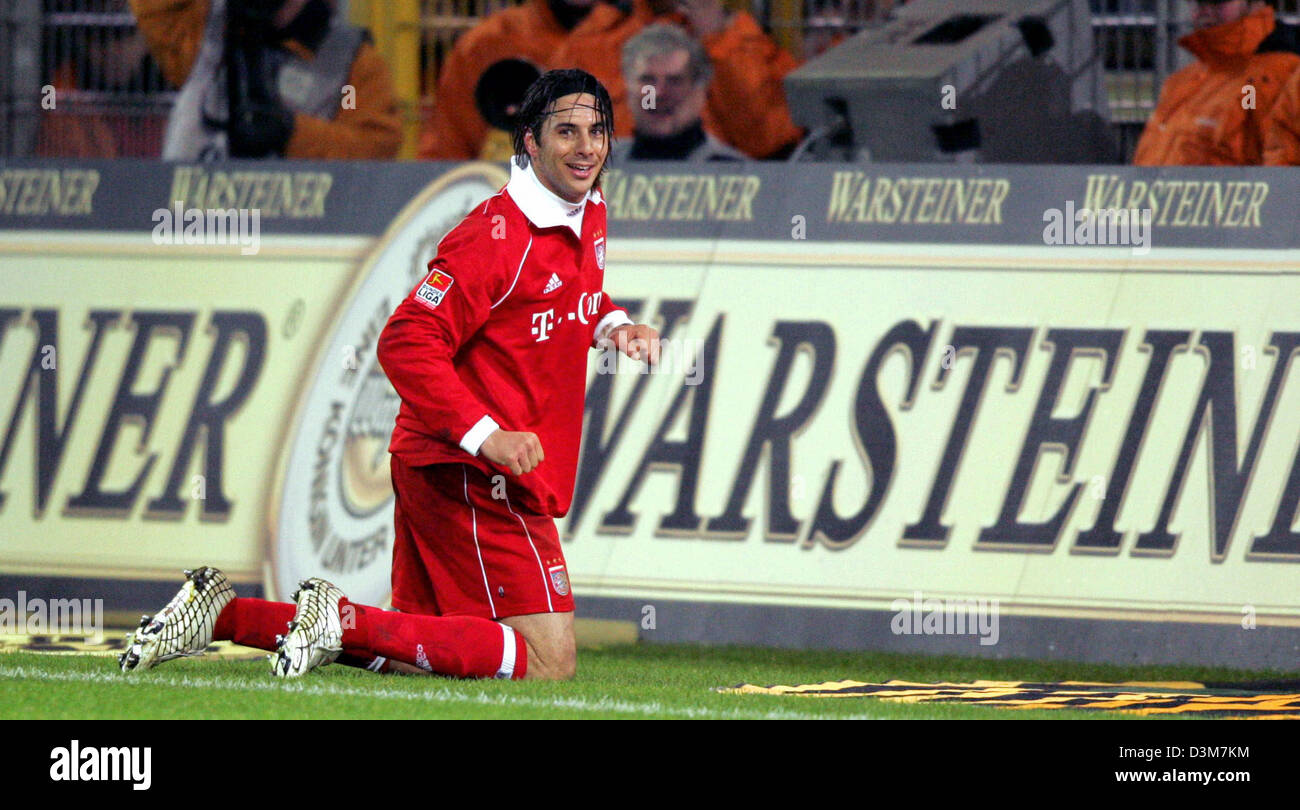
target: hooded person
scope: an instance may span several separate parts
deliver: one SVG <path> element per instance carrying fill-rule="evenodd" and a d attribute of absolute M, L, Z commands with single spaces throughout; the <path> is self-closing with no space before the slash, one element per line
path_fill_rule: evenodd
<path fill-rule="evenodd" d="M 333 0 L 130 0 L 136 19 L 167 80 L 182 88 L 170 118 L 163 148 L 164 159 L 189 161 L 277 157 L 327 159 L 390 159 L 396 156 L 402 138 L 392 78 L 366 33 L 340 19 Z"/>
<path fill-rule="evenodd" d="M 1279 30 L 1272 6 L 1260 0 L 1187 0 L 1196 3 L 1192 18 L 1197 29 L 1179 40 L 1180 45 L 1197 57 L 1197 62 L 1170 75 L 1161 90 L 1159 101 L 1139 140 L 1133 161 L 1135 165 L 1257 165 L 1263 162 L 1265 136 L 1271 111 L 1288 79 L 1300 65 L 1300 55 L 1294 52 L 1287 29 Z"/>

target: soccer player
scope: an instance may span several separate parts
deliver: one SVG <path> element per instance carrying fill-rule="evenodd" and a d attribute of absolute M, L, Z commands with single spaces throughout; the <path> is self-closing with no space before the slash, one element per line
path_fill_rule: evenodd
<path fill-rule="evenodd" d="M 546 72 L 529 90 L 520 109 L 510 181 L 443 238 L 428 275 L 397 308 L 378 340 L 378 358 L 403 401 L 390 447 L 396 501 L 392 612 L 351 603 L 334 585 L 319 579 L 305 580 L 290 604 L 235 597 L 228 579 L 214 568 L 198 568 L 163 611 L 142 621 L 119 661 L 124 670 L 144 669 L 171 658 L 200 653 L 214 639 L 272 650 L 274 674 L 294 677 L 332 660 L 376 670 L 424 671 L 459 677 L 571 678 L 576 668 L 572 594 L 554 520 L 568 512 L 577 468 L 588 349 L 611 344 L 635 360 L 658 362 L 658 333 L 648 325 L 635 325 L 603 290 L 606 208 L 597 186 L 609 153 L 614 114 L 609 94 L 595 78 L 579 69 Z"/>

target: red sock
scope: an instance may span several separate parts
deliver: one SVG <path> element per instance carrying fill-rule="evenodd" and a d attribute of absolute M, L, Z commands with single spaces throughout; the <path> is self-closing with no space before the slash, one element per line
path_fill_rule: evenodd
<path fill-rule="evenodd" d="M 435 673 L 462 678 L 483 678 L 492 677 L 522 679 L 527 671 L 527 653 L 523 637 L 518 631 L 492 620 L 476 617 L 440 617 L 398 613 L 344 602 L 342 611 L 344 628 L 343 643 L 346 654 L 361 657 L 367 653 L 407 663 Z"/>
<path fill-rule="evenodd" d="M 296 613 L 296 606 L 292 603 L 282 603 L 253 598 L 235 598 L 221 611 L 214 628 L 214 641 L 230 640 L 242 645 L 272 651 L 276 649 L 275 636 L 286 634 L 288 624 Z"/>
<path fill-rule="evenodd" d="M 270 651 L 275 651 L 275 636 L 284 634 L 296 611 L 296 606 L 292 603 L 273 602 L 252 598 L 236 598 L 222 610 L 214 627 L 214 641 L 230 640 L 242 645 Z M 385 659 L 372 653 L 341 654 L 335 663 L 379 672 L 384 670 Z"/>

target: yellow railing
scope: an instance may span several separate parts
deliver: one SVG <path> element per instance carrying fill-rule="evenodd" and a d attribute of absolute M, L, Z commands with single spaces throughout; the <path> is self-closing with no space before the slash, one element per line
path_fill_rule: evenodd
<path fill-rule="evenodd" d="M 420 126 L 420 57 L 421 37 L 420 0 L 352 0 L 350 10 L 353 23 L 370 29 L 377 49 L 391 70 L 402 123 L 403 139 L 399 159 L 409 160 L 415 158 Z"/>

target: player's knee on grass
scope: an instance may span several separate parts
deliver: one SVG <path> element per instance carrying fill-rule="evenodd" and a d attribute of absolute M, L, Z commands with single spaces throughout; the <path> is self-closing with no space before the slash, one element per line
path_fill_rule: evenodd
<path fill-rule="evenodd" d="M 528 663 L 527 678 L 546 680 L 570 680 L 576 675 L 576 645 L 571 636 L 567 640 L 538 646 L 528 641 Z"/>
<path fill-rule="evenodd" d="M 572 680 L 573 676 L 577 675 L 577 647 L 572 635 L 555 644 L 548 645 L 541 655 L 542 659 L 546 664 L 545 671 L 541 677 L 547 680 Z M 533 673 L 530 669 L 529 676 Z"/>
<path fill-rule="evenodd" d="M 576 649 L 572 612 L 562 613 L 536 614 L 506 618 L 502 621 L 519 631 L 524 637 L 528 656 L 526 677 L 530 679 L 559 680 L 569 680 L 576 674 Z"/>

